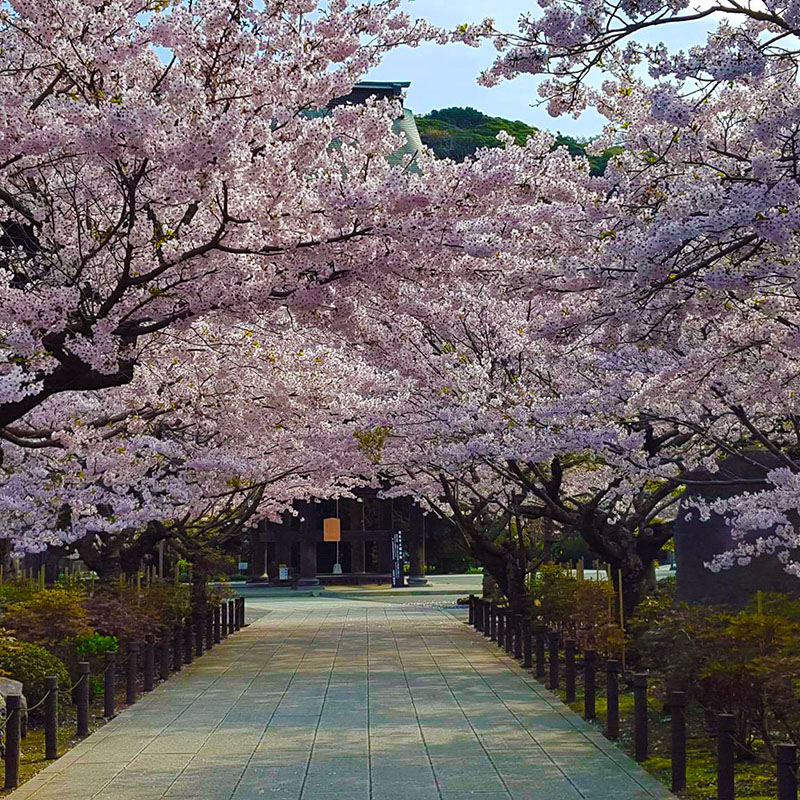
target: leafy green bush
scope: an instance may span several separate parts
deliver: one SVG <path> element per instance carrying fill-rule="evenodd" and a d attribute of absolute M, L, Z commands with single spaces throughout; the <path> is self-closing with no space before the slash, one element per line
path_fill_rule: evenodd
<path fill-rule="evenodd" d="M 691 699 L 712 714 L 731 713 L 736 719 L 735 735 L 739 758 L 749 758 L 753 743 L 759 738 L 772 753 L 775 741 L 788 738 L 800 745 L 800 706 L 794 694 L 800 677 L 800 643 L 797 636 L 800 605 L 795 598 L 782 595 L 767 595 L 759 614 L 755 598 L 745 610 L 735 612 L 723 607 L 682 603 L 671 607 L 653 600 L 643 602 L 629 624 L 630 656 L 639 666 L 665 675 L 665 691 L 676 689 L 686 691 Z"/>
<path fill-rule="evenodd" d="M 601 657 L 617 656 L 621 653 L 623 645 L 623 634 L 609 613 L 609 606 L 614 597 L 614 590 L 607 581 L 579 580 L 558 564 L 544 564 L 534 575 L 530 585 L 530 594 L 533 606 L 532 613 L 534 620 L 552 629 L 559 629 L 565 637 L 575 639 L 581 649 L 594 648 Z"/>
<path fill-rule="evenodd" d="M 556 564 L 543 564 L 535 574 L 531 583 L 530 592 L 534 607 L 534 612 L 540 622 L 551 628 L 562 628 L 575 614 L 575 595 L 578 582 L 562 568 Z"/>
<path fill-rule="evenodd" d="M 139 609 L 158 625 L 171 626 L 188 615 L 191 609 L 191 590 L 189 586 L 181 584 L 160 583 L 152 586 L 143 591 L 140 597 Z"/>
<path fill-rule="evenodd" d="M 0 669 L 13 679 L 22 682 L 29 709 L 39 703 L 47 692 L 45 678 L 52 675 L 57 677 L 61 700 L 66 706 L 70 701 L 67 691 L 70 687 L 70 679 L 67 669 L 61 661 L 41 646 L 9 637 L 0 640 Z M 33 715 L 41 714 L 40 708 Z"/>
<path fill-rule="evenodd" d="M 119 643 L 117 637 L 104 635 L 94 632 L 92 634 L 76 638 L 77 651 L 78 655 L 84 660 L 97 656 L 103 655 L 108 652 L 117 652 L 119 648 Z"/>
<path fill-rule="evenodd" d="M 49 645 L 54 645 L 69 641 L 91 632 L 87 621 L 86 596 L 82 589 L 57 586 L 52 588 L 37 591 L 29 599 L 6 606 L 2 616 L 2 624 L 14 631 L 17 637 L 33 642 Z"/>

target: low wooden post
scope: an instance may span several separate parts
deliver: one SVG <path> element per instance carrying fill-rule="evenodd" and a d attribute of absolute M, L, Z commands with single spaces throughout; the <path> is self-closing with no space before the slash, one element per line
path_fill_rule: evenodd
<path fill-rule="evenodd" d="M 546 631 L 544 627 L 540 625 L 534 630 L 535 658 L 535 677 L 541 681 L 545 676 L 545 635 Z"/>
<path fill-rule="evenodd" d="M 489 637 L 491 641 L 497 641 L 498 625 L 498 617 L 497 608 L 494 603 L 490 603 L 490 628 Z"/>
<path fill-rule="evenodd" d="M 203 655 L 204 649 L 204 643 L 205 625 L 201 613 L 198 612 L 194 617 L 195 652 L 195 656 L 199 657 Z"/>
<path fill-rule="evenodd" d="M 642 762 L 648 759 L 649 738 L 648 723 L 648 676 L 644 674 L 634 674 L 633 679 L 634 707 L 634 757 L 637 762 Z"/>
<path fill-rule="evenodd" d="M 147 634 L 145 638 L 144 680 L 143 681 L 143 687 L 145 692 L 153 691 L 155 681 L 155 637 L 151 634 Z"/>
<path fill-rule="evenodd" d="M 241 596 L 238 598 L 239 606 L 239 623 L 240 629 L 246 627 L 247 623 L 246 622 L 245 596 Z"/>
<path fill-rule="evenodd" d="M 670 696 L 671 722 L 671 788 L 674 793 L 683 790 L 686 786 L 686 693 L 681 691 L 671 691 Z"/>
<path fill-rule="evenodd" d="M 138 666 L 139 643 L 132 642 L 128 644 L 127 659 L 126 682 L 126 704 L 130 705 L 135 703 L 137 698 L 136 685 L 136 681 Z"/>
<path fill-rule="evenodd" d="M 716 718 L 717 736 L 717 800 L 734 800 L 735 783 L 734 778 L 734 740 L 735 716 L 731 714 L 718 714 Z"/>
<path fill-rule="evenodd" d="M 576 680 L 575 665 L 576 643 L 574 640 L 570 639 L 565 641 L 565 677 L 566 703 L 574 702 L 576 697 Z"/>
<path fill-rule="evenodd" d="M 559 687 L 559 656 L 560 634 L 556 631 L 551 631 L 548 635 L 549 680 L 548 688 L 556 691 Z"/>
<path fill-rule="evenodd" d="M 116 671 L 116 652 L 106 652 L 105 657 L 104 688 L 104 717 L 109 718 L 115 716 Z"/>
<path fill-rule="evenodd" d="M 596 655 L 593 649 L 584 650 L 583 658 L 584 668 L 584 718 L 588 720 L 596 719 Z"/>
<path fill-rule="evenodd" d="M 89 712 L 90 690 L 90 666 L 89 662 L 78 662 L 79 682 L 76 688 L 77 718 L 77 736 L 84 737 L 88 735 L 89 731 Z"/>
<path fill-rule="evenodd" d="M 514 639 L 514 615 L 509 611 L 507 610 L 503 612 L 505 619 L 504 644 L 505 652 L 510 655 L 513 653 Z"/>
<path fill-rule="evenodd" d="M 205 650 L 211 650 L 213 646 L 213 619 L 210 607 L 206 605 L 203 616 L 205 624 Z"/>
<path fill-rule="evenodd" d="M 45 760 L 53 760 L 58 758 L 58 743 L 57 739 L 58 733 L 58 680 L 57 676 L 46 676 L 45 681 L 45 685 L 47 692 L 45 703 Z"/>
<path fill-rule="evenodd" d="M 193 661 L 193 649 L 193 639 L 192 620 L 191 616 L 187 616 L 184 620 L 183 629 L 184 640 L 183 641 L 183 658 L 184 664 L 191 664 Z"/>
<path fill-rule="evenodd" d="M 606 663 L 607 686 L 606 690 L 607 704 L 606 729 L 605 734 L 608 739 L 615 740 L 619 738 L 619 683 L 620 661 L 613 659 L 609 659 Z"/>
<path fill-rule="evenodd" d="M 491 632 L 491 603 L 485 600 L 483 601 L 484 617 L 484 621 L 483 632 L 485 637 L 490 638 Z"/>
<path fill-rule="evenodd" d="M 221 624 L 221 635 L 223 639 L 227 638 L 229 632 L 228 627 L 227 601 L 222 600 L 220 604 Z"/>
<path fill-rule="evenodd" d="M 233 633 L 237 630 L 235 626 L 234 615 L 234 604 L 232 600 L 228 602 L 228 627 L 229 633 Z"/>
<path fill-rule="evenodd" d="M 213 613 L 213 635 L 215 644 L 219 644 L 221 641 L 221 608 L 218 604 L 214 606 Z"/>
<path fill-rule="evenodd" d="M 531 668 L 532 664 L 532 636 L 530 622 L 526 617 L 523 621 L 523 667 L 527 669 Z"/>
<path fill-rule="evenodd" d="M 470 594 L 468 598 L 468 624 L 473 627 L 475 623 L 475 613 L 474 604 L 475 598 L 473 594 Z"/>
<path fill-rule="evenodd" d="M 778 800 L 798 800 L 798 783 L 796 775 L 797 765 L 797 747 L 793 744 L 777 744 L 776 749 L 778 793 Z"/>
<path fill-rule="evenodd" d="M 161 628 L 159 642 L 159 675 L 164 681 L 169 677 L 170 667 L 170 642 L 168 632 L 166 628 Z"/>
<path fill-rule="evenodd" d="M 22 706 L 22 695 L 7 694 L 5 699 L 6 703 L 5 750 L 5 768 L 4 789 L 13 789 L 17 787 L 19 782 L 20 750 Z"/>
<path fill-rule="evenodd" d="M 505 645 L 505 631 L 506 615 L 504 611 L 498 609 L 496 612 L 497 617 L 496 636 L 496 641 L 499 647 L 503 649 Z"/>
<path fill-rule="evenodd" d="M 173 636 L 173 667 L 172 665 L 173 670 L 178 672 L 181 671 L 183 662 L 183 631 L 181 622 L 177 622 L 174 627 Z"/>
<path fill-rule="evenodd" d="M 524 634 L 523 629 L 523 622 L 522 615 L 518 614 L 514 614 L 514 658 L 520 661 L 523 657 L 523 638 Z"/>

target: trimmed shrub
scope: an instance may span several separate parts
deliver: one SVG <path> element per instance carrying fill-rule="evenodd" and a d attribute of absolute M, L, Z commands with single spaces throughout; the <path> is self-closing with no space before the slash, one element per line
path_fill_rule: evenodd
<path fill-rule="evenodd" d="M 89 634 L 91 630 L 88 625 L 88 615 L 85 607 L 86 595 L 80 588 L 57 587 L 37 591 L 30 599 L 8 605 L 3 613 L 2 620 L 4 626 L 14 631 L 19 638 L 51 646 L 73 640 L 75 637 Z"/>
<path fill-rule="evenodd" d="M 105 586 L 97 590 L 94 595 L 87 600 L 88 619 L 90 624 L 98 633 L 109 636 L 115 636 L 123 642 L 142 642 L 148 633 L 157 634 L 159 622 L 147 612 L 143 605 L 143 597 L 137 592 L 136 587 L 124 586 Z"/>
<path fill-rule="evenodd" d="M 45 677 L 55 675 L 58 679 L 61 702 L 66 706 L 70 700 L 67 691 L 70 687 L 70 678 L 65 665 L 57 658 L 41 646 L 9 637 L 0 640 L 0 669 L 13 679 L 21 682 L 30 709 L 42 700 L 46 692 Z M 41 716 L 42 708 L 32 711 L 32 716 Z"/>

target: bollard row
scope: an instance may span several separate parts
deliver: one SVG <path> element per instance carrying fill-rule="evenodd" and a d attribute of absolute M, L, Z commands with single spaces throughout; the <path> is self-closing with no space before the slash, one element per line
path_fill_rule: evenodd
<path fill-rule="evenodd" d="M 548 680 L 548 688 L 555 690 L 560 686 L 559 661 L 560 634 L 540 626 L 532 627 L 530 621 L 479 597 L 470 594 L 468 624 L 521 661 L 524 668 L 533 669 L 537 680 Z M 686 693 L 672 690 L 669 695 L 671 722 L 671 790 L 678 793 L 687 787 L 687 736 Z M 735 715 L 717 713 L 715 721 L 717 745 L 717 800 L 735 800 Z M 634 757 L 637 762 L 647 761 L 649 752 L 648 707 L 648 675 L 635 673 L 632 677 L 634 706 L 633 713 L 633 743 Z M 798 800 L 798 762 L 797 747 L 793 744 L 777 744 L 775 748 L 777 771 L 777 800 Z M 614 659 L 605 661 L 607 710 L 605 722 L 605 736 L 615 741 L 620 735 L 619 690 L 620 662 Z M 583 717 L 587 720 L 596 719 L 597 683 L 597 659 L 594 649 L 585 649 L 582 654 L 584 701 Z M 568 638 L 564 643 L 564 677 L 567 703 L 576 700 L 577 642 Z"/>
<path fill-rule="evenodd" d="M 191 663 L 194 655 L 199 656 L 233 632 L 245 626 L 245 602 L 243 597 L 237 597 L 193 618 L 177 624 L 172 631 L 162 627 L 157 644 L 155 636 L 147 634 L 143 648 L 136 642 L 129 643 L 125 655 L 125 692 L 127 705 L 135 703 L 137 698 L 137 682 L 141 664 L 143 677 L 142 685 L 145 692 L 154 689 L 157 660 L 159 678 L 168 679 L 171 667 L 173 672 L 181 671 L 183 663 Z M 19 783 L 21 740 L 23 736 L 24 714 L 21 695 L 8 694 L 6 698 L 4 790 L 15 789 Z M 47 676 L 46 681 L 46 693 L 43 702 L 44 712 L 45 758 L 49 760 L 58 758 L 58 726 L 59 690 L 57 676 Z M 77 720 L 77 736 L 82 737 L 89 735 L 90 706 L 90 662 L 79 662 L 78 667 L 78 682 L 73 686 Z M 116 683 L 118 660 L 116 652 L 107 652 L 104 657 L 103 686 L 103 713 L 106 718 L 115 717 Z"/>

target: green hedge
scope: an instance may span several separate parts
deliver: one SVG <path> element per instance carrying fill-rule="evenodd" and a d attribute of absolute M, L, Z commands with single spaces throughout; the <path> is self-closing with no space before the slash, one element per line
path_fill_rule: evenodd
<path fill-rule="evenodd" d="M 0 639 L 0 669 L 13 679 L 23 683 L 23 692 L 26 697 L 29 708 L 39 703 L 47 692 L 45 677 L 53 675 L 57 677 L 62 700 L 65 705 L 69 703 L 67 692 L 71 685 L 69 674 L 63 662 L 43 648 L 34 644 L 10 638 Z M 34 715 L 41 715 L 41 708 Z"/>

